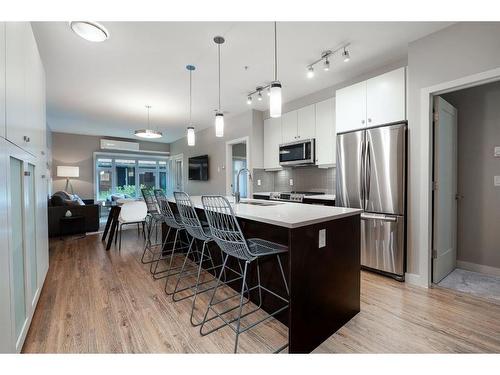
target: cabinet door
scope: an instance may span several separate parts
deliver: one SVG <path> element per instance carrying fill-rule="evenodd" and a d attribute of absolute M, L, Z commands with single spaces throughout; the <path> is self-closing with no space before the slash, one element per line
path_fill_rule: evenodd
<path fill-rule="evenodd" d="M 366 81 L 364 81 L 356 84 L 336 91 L 336 127 L 337 133 L 344 132 L 366 127 Z"/>
<path fill-rule="evenodd" d="M 298 140 L 301 140 L 315 138 L 316 134 L 315 117 L 315 104 L 298 109 L 297 119 L 298 123 L 297 128 L 297 134 Z"/>
<path fill-rule="evenodd" d="M 5 137 L 5 22 L 0 22 L 0 89 L 0 137 Z"/>
<path fill-rule="evenodd" d="M 264 169 L 271 169 L 280 168 L 279 161 L 279 146 L 282 142 L 282 127 L 281 118 L 272 118 L 264 120 Z"/>
<path fill-rule="evenodd" d="M 316 104 L 315 114 L 316 118 L 316 165 L 331 165 L 335 164 L 336 137 L 335 126 L 335 109 L 334 98 L 333 98 L 317 103 Z"/>
<path fill-rule="evenodd" d="M 27 133 L 25 103 L 25 63 L 27 48 L 27 44 L 26 40 L 28 23 L 22 22 L 8 22 L 6 25 L 6 36 L 5 40 L 6 46 L 6 136 L 12 143 L 24 148 L 25 144 L 24 137 Z"/>
<path fill-rule="evenodd" d="M 401 121 L 406 119 L 405 67 L 392 71 L 370 79 L 367 82 L 367 126 L 374 126 L 394 122 Z"/>
<path fill-rule="evenodd" d="M 297 115 L 297 111 L 293 111 L 285 113 L 281 116 L 282 130 L 282 135 L 283 143 L 295 142 L 298 138 L 297 127 L 298 120 Z"/>

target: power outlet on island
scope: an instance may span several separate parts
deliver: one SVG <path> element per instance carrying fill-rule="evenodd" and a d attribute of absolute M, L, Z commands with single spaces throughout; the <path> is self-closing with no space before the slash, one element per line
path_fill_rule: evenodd
<path fill-rule="evenodd" d="M 319 230 L 319 243 L 318 247 L 321 248 L 325 247 L 326 245 L 326 229 L 323 229 Z"/>
<path fill-rule="evenodd" d="M 294 185 L 294 180 L 293 179 L 289 179 L 289 185 L 292 186 Z"/>
<path fill-rule="evenodd" d="M 257 185 L 260 186 L 261 186 L 261 181 L 259 178 L 257 181 Z"/>
<path fill-rule="evenodd" d="M 494 176 L 494 186 L 496 187 L 500 187 L 500 176 Z"/>

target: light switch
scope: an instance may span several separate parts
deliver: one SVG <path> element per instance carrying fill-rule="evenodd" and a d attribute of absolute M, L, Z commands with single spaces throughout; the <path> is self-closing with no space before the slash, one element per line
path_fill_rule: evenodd
<path fill-rule="evenodd" d="M 494 176 L 494 186 L 496 187 L 500 187 L 500 176 Z"/>
<path fill-rule="evenodd" d="M 289 179 L 289 185 L 292 186 L 294 185 L 294 180 L 293 179 Z"/>
<path fill-rule="evenodd" d="M 494 157 L 499 158 L 500 158 L 500 146 L 495 146 L 494 149 Z"/>
<path fill-rule="evenodd" d="M 321 248 L 326 246 L 326 229 L 322 229 L 320 230 L 319 231 L 319 243 L 318 247 Z"/>
<path fill-rule="evenodd" d="M 259 178 L 257 181 L 257 185 L 260 186 L 261 186 L 261 181 Z"/>

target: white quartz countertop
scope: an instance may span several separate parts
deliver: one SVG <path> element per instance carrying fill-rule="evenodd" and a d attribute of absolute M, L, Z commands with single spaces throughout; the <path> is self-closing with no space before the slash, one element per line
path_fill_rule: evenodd
<path fill-rule="evenodd" d="M 362 213 L 362 210 L 349 208 L 311 205 L 305 205 L 293 203 L 254 199 L 242 199 L 239 204 L 234 204 L 234 197 L 226 197 L 232 205 L 235 215 L 240 218 L 251 220 L 288 228 L 296 228 L 333 220 Z M 195 207 L 202 209 L 201 196 L 190 196 Z M 267 205 L 251 205 L 244 202 L 261 202 Z M 168 199 L 175 203 L 174 197 Z"/>

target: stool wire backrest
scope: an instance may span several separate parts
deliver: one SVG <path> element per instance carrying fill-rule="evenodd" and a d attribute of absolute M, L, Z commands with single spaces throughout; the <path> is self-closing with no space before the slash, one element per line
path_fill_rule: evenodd
<path fill-rule="evenodd" d="M 207 235 L 203 229 L 203 227 L 190 198 L 187 193 L 178 191 L 179 192 L 174 192 L 174 196 L 178 210 L 185 228 L 191 236 L 202 240 L 207 239 Z"/>
<path fill-rule="evenodd" d="M 246 241 L 234 214 L 232 207 L 226 198 L 222 196 L 202 196 L 202 202 L 205 212 L 212 236 L 218 245 L 225 253 L 243 260 L 252 260 L 254 257 L 250 252 Z"/>
<path fill-rule="evenodd" d="M 147 207 L 148 214 L 153 215 L 159 215 L 159 210 L 157 202 L 154 194 L 152 190 L 150 189 L 144 188 L 140 190 L 142 191 L 141 192 Z"/>
<path fill-rule="evenodd" d="M 171 208 L 164 192 L 162 189 L 155 189 L 154 194 L 162 215 L 167 225 L 174 228 L 182 227 L 182 224 L 177 221 Z"/>

